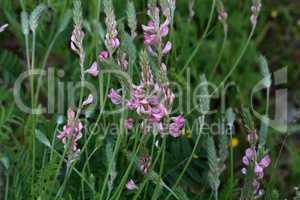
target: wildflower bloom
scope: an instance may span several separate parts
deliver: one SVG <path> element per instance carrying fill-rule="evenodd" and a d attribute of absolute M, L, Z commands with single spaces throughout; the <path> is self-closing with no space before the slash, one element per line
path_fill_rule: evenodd
<path fill-rule="evenodd" d="M 146 155 L 144 155 L 140 157 L 139 162 L 139 169 L 145 174 L 147 174 L 149 172 L 151 164 L 151 160 L 150 156 Z"/>
<path fill-rule="evenodd" d="M 107 51 L 101 51 L 99 54 L 99 58 L 102 60 L 106 60 L 109 56 L 109 52 Z"/>
<path fill-rule="evenodd" d="M 90 94 L 89 95 L 83 102 L 83 106 L 85 106 L 91 104 L 93 101 L 93 96 L 94 95 Z"/>
<path fill-rule="evenodd" d="M 133 118 L 127 118 L 124 122 L 125 127 L 128 129 L 132 129 L 133 128 L 133 124 L 134 122 Z"/>
<path fill-rule="evenodd" d="M 118 38 L 117 23 L 115 17 L 115 15 L 112 3 L 111 1 L 107 1 L 104 5 L 104 11 L 106 16 L 105 20 L 106 28 L 107 26 L 107 31 L 105 37 L 105 44 L 106 46 L 110 51 L 116 48 L 120 45 L 120 42 Z"/>
<path fill-rule="evenodd" d="M 122 103 L 121 99 L 122 101 L 122 99 L 118 92 L 112 88 L 111 87 L 108 97 L 111 99 L 112 103 L 117 105 Z"/>
<path fill-rule="evenodd" d="M 266 153 L 261 159 L 260 147 L 257 147 L 258 139 L 258 135 L 257 137 L 256 131 L 254 131 L 247 135 L 247 139 L 250 145 L 250 147 L 246 149 L 245 154 L 242 159 L 242 163 L 246 166 L 241 169 L 242 174 L 246 175 L 249 170 L 254 172 L 254 176 L 252 181 L 252 185 L 254 193 L 257 197 L 261 196 L 263 194 L 263 190 L 261 189 L 260 188 L 260 184 L 259 180 L 263 179 L 264 175 L 264 170 L 271 164 L 271 160 L 270 156 Z"/>
<path fill-rule="evenodd" d="M 252 14 L 250 18 L 251 23 L 254 27 L 257 23 L 257 19 L 261 9 L 261 5 L 262 6 L 260 2 L 261 1 L 257 1 L 256 3 L 255 1 L 251 7 Z"/>
<path fill-rule="evenodd" d="M 162 51 L 163 54 L 168 54 L 172 48 L 172 43 L 169 41 L 168 41 Z"/>
<path fill-rule="evenodd" d="M 64 125 L 63 130 L 62 132 L 61 130 L 57 136 L 57 138 L 63 142 L 64 145 L 68 144 L 68 140 L 71 140 L 69 144 L 70 144 L 70 150 L 73 152 L 75 152 L 79 150 L 77 147 L 77 142 L 82 136 L 82 135 L 81 131 L 83 127 L 82 124 L 79 119 L 75 119 L 75 114 L 73 110 L 69 108 L 68 113 L 68 120 L 66 125 Z"/>
<path fill-rule="evenodd" d="M 159 10 L 157 7 L 153 9 L 153 13 L 149 9 L 148 14 L 152 19 L 146 24 L 148 25 L 142 25 L 142 27 L 144 34 L 144 42 L 148 47 L 147 49 L 149 53 L 153 56 L 157 56 L 158 54 L 159 53 L 165 54 L 169 53 L 172 47 L 172 45 L 170 41 L 169 41 L 164 45 L 162 45 L 162 39 L 168 35 L 169 31 L 170 20 L 170 16 L 165 15 L 165 20 L 161 25 L 160 22 Z M 159 52 L 156 51 L 158 48 L 160 44 L 162 46 L 160 50 L 163 52 Z"/>
<path fill-rule="evenodd" d="M 98 75 L 99 71 L 97 66 L 97 62 L 93 62 L 90 68 L 87 70 L 85 72 L 90 74 L 95 77 Z"/>
<path fill-rule="evenodd" d="M 126 187 L 128 190 L 133 190 L 138 188 L 138 187 L 132 179 L 131 179 L 127 182 Z"/>
<path fill-rule="evenodd" d="M 171 136 L 175 137 L 179 137 L 181 135 L 182 129 L 184 125 L 185 120 L 183 116 L 181 115 L 180 115 L 176 117 L 172 117 L 171 119 L 173 122 L 169 125 L 169 129 Z"/>

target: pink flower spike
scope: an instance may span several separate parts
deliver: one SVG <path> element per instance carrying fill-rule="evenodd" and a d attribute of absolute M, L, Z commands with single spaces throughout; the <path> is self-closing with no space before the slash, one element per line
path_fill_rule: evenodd
<path fill-rule="evenodd" d="M 125 127 L 128 129 L 132 129 L 133 128 L 133 124 L 134 122 L 133 118 L 127 118 L 124 122 Z"/>
<path fill-rule="evenodd" d="M 172 48 L 172 43 L 169 41 L 168 41 L 165 46 L 162 52 L 164 54 L 166 54 L 170 52 Z"/>
<path fill-rule="evenodd" d="M 118 93 L 117 91 L 116 91 L 112 88 L 111 88 L 108 96 L 111 100 L 113 104 L 117 104 L 115 105 L 121 104 L 122 100 L 121 102 L 121 97 Z"/>
<path fill-rule="evenodd" d="M 8 24 L 5 24 L 0 27 L 0 32 L 6 31 L 5 30 L 8 26 Z"/>
<path fill-rule="evenodd" d="M 99 72 L 97 66 L 97 62 L 96 61 L 94 62 L 93 63 L 89 69 L 85 71 L 85 72 L 90 74 L 95 77 L 97 76 Z"/>
<path fill-rule="evenodd" d="M 132 179 L 131 179 L 127 182 L 126 187 L 128 190 L 133 190 L 138 188 L 138 187 Z"/>
<path fill-rule="evenodd" d="M 83 106 L 85 106 L 91 104 L 93 101 L 93 96 L 91 93 L 87 98 L 87 99 L 83 101 Z"/>
<path fill-rule="evenodd" d="M 101 51 L 99 54 L 99 58 L 102 60 L 106 60 L 109 56 L 109 52 L 107 51 Z"/>
<path fill-rule="evenodd" d="M 269 155 L 265 155 L 259 163 L 260 166 L 264 168 L 268 167 L 270 165 L 271 161 L 271 159 Z"/>

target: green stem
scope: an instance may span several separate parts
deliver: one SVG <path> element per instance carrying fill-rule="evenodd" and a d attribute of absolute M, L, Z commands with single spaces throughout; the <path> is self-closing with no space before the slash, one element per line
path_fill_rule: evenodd
<path fill-rule="evenodd" d="M 184 74 L 183 73 L 186 69 L 190 63 L 196 55 L 203 41 L 206 37 L 210 28 L 212 21 L 215 8 L 216 4 L 216 0 L 213 0 L 213 1 L 210 13 L 209 20 L 207 24 L 204 32 L 196 47 L 189 58 L 180 72 L 180 74 Z"/>
<path fill-rule="evenodd" d="M 218 65 L 219 65 L 222 58 L 224 52 L 225 46 L 227 40 L 228 34 L 226 30 L 224 28 L 224 36 L 222 44 L 221 49 L 216 62 L 211 73 L 210 80 L 212 77 L 216 72 Z"/>
<path fill-rule="evenodd" d="M 46 66 L 48 59 L 50 53 L 58 37 L 60 32 L 56 32 L 55 36 L 54 37 L 48 47 L 45 55 L 43 61 L 42 65 L 41 70 L 43 70 L 47 67 Z M 37 84 L 37 88 L 35 96 L 35 101 L 37 102 L 39 95 L 41 86 L 42 76 L 43 78 L 43 73 L 40 73 L 38 79 Z"/>
<path fill-rule="evenodd" d="M 36 155 L 36 151 L 35 146 L 36 148 L 35 139 L 35 114 L 33 113 L 31 113 L 31 133 L 32 151 L 32 161 L 31 188 L 31 193 L 33 196 L 34 189 L 35 173 L 35 169 L 36 161 L 35 163 Z M 31 66 L 30 72 L 30 84 L 31 98 L 31 102 L 32 110 L 36 109 L 35 108 L 34 91 L 34 78 L 31 74 L 32 73 L 33 73 L 35 66 L 35 47 L 36 37 L 36 33 L 37 32 L 33 31 L 32 51 Z"/>
<path fill-rule="evenodd" d="M 202 117 L 202 120 L 198 123 L 200 123 L 200 129 L 198 135 L 196 139 L 196 141 L 191 154 L 183 169 L 172 188 L 173 191 L 176 188 L 183 176 L 191 162 L 198 146 L 201 136 L 203 127 L 203 123 L 201 122 L 204 122 L 205 117 L 204 115 L 200 117 Z M 171 193 L 170 192 L 166 199 L 167 200 L 171 197 Z"/>
<path fill-rule="evenodd" d="M 120 184 L 119 184 L 117 189 L 116 190 L 115 194 L 113 194 L 111 199 L 115 199 L 118 200 L 122 193 L 122 191 L 123 189 L 131 169 L 134 163 L 135 159 L 131 159 L 130 163 L 126 171 L 121 180 Z M 136 147 L 134 151 L 135 153 L 133 158 L 137 157 L 138 154 L 143 143 L 144 142 L 140 142 L 138 146 Z M 144 134 L 141 139 L 141 141 L 144 141 L 144 138 L 147 136 Z M 135 137 L 139 139 L 139 137 L 137 136 Z M 138 142 L 138 140 L 135 141 Z"/>
<path fill-rule="evenodd" d="M 215 89 L 210 95 L 211 96 L 213 96 L 215 92 L 217 92 L 220 87 L 228 80 L 237 67 L 245 53 L 253 36 L 256 26 L 252 26 L 252 29 L 246 42 L 240 53 L 233 66 L 229 72 L 225 77 L 223 80 Z"/>
<path fill-rule="evenodd" d="M 100 198 L 98 199 L 102 200 L 104 195 L 105 189 L 106 191 L 106 187 L 108 180 L 109 176 L 111 172 L 114 160 L 115 160 L 117 155 L 122 141 L 123 135 L 123 131 L 120 131 L 118 135 L 116 144 L 114 150 L 113 154 L 110 161 L 108 170 L 107 171 L 103 184 L 101 189 Z M 123 120 L 121 120 L 120 123 L 120 128 L 121 126 L 120 130 L 123 130 Z M 121 119 L 125 119 L 122 117 L 121 117 Z M 122 113 L 122 116 L 123 116 L 124 113 Z"/>

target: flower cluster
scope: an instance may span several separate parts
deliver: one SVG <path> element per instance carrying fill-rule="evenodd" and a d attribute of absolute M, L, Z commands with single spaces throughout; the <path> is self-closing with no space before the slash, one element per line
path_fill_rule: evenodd
<path fill-rule="evenodd" d="M 163 37 L 167 36 L 169 32 L 170 18 L 169 16 L 165 16 L 165 20 L 161 25 L 160 22 L 159 8 L 155 7 L 153 9 L 149 9 L 148 14 L 152 19 L 146 24 L 148 25 L 142 25 L 142 28 L 144 32 L 144 42 L 148 47 L 148 52 L 153 56 L 158 56 L 162 54 L 166 54 L 169 53 L 172 47 L 172 43 L 168 40 L 164 45 L 162 42 Z"/>
<path fill-rule="evenodd" d="M 255 195 L 259 195 L 259 196 L 263 194 L 263 189 L 260 189 L 260 185 L 259 181 L 263 179 L 264 175 L 264 169 L 268 167 L 271 163 L 271 159 L 269 155 L 267 154 L 261 156 L 259 152 L 260 152 L 258 148 L 257 147 L 258 137 L 255 131 L 247 135 L 249 136 L 247 138 L 247 139 L 250 144 L 250 147 L 246 149 L 245 154 L 242 159 L 243 163 L 245 167 L 241 169 L 242 173 L 246 175 L 250 170 L 255 173 L 254 174 L 254 178 L 252 181 L 252 187 Z"/>
<path fill-rule="evenodd" d="M 258 0 L 256 1 L 254 1 L 252 6 L 251 7 L 252 14 L 250 18 L 250 20 L 253 26 L 255 26 L 257 23 L 257 19 L 262 6 L 260 1 Z"/>
<path fill-rule="evenodd" d="M 143 81 L 140 85 L 133 85 L 133 91 L 132 98 L 124 101 L 118 91 L 111 89 L 108 96 L 112 102 L 112 103 L 117 105 L 125 102 L 129 110 L 134 111 L 140 116 L 144 119 L 146 119 L 146 122 L 142 122 L 141 127 L 147 134 L 151 129 L 155 129 L 159 131 L 161 135 L 165 135 L 168 131 L 173 137 L 180 137 L 182 129 L 184 125 L 184 117 L 182 116 L 172 117 L 171 120 L 172 122 L 168 125 L 165 123 L 169 115 L 169 112 L 167 108 L 172 102 L 174 98 L 174 95 L 171 91 L 161 87 L 159 84 L 150 85 Z M 131 129 L 133 125 L 133 121 L 130 117 L 130 120 L 126 120 L 125 126 Z M 148 78 L 144 80 L 150 80 Z M 151 93 L 147 92 L 151 90 Z"/>
<path fill-rule="evenodd" d="M 117 48 L 120 44 L 120 42 L 117 36 L 118 34 L 117 27 L 117 23 L 116 21 L 113 7 L 112 2 L 111 0 L 105 0 L 104 3 L 104 9 L 106 16 L 105 23 L 107 28 L 107 32 L 105 36 L 105 43 L 106 47 L 110 50 Z"/>
<path fill-rule="evenodd" d="M 151 165 L 151 157 L 147 155 L 142 155 L 139 159 L 139 168 L 142 173 L 147 174 L 149 172 Z"/>
<path fill-rule="evenodd" d="M 152 130 L 158 131 L 162 136 L 168 134 L 174 137 L 180 137 L 184 124 L 184 120 L 183 116 L 174 117 L 169 120 L 169 115 L 171 106 L 175 97 L 172 91 L 168 86 L 168 82 L 166 74 L 167 69 L 166 65 L 162 62 L 162 57 L 171 50 L 171 41 L 163 45 L 162 37 L 166 37 L 169 31 L 170 17 L 169 15 L 165 15 L 166 19 L 160 26 L 159 8 L 154 7 L 148 10 L 148 14 L 151 18 L 147 25 L 143 25 L 142 27 L 144 31 L 144 42 L 147 46 L 150 54 L 158 58 L 159 73 L 163 76 L 158 77 L 159 81 L 155 81 L 152 72 L 147 52 L 142 51 L 140 55 L 141 77 L 140 85 L 132 85 L 132 94 L 130 98 L 123 100 L 117 90 L 111 89 L 108 96 L 114 104 L 119 105 L 117 104 L 125 103 L 128 109 L 137 113 L 143 120 L 141 127 L 146 134 Z"/>
<path fill-rule="evenodd" d="M 58 133 L 57 137 L 60 141 L 61 140 L 69 152 L 67 153 L 72 154 L 76 154 L 80 152 L 80 150 L 77 146 L 77 141 L 82 137 L 82 133 L 81 132 L 83 127 L 82 124 L 79 119 L 76 119 L 75 114 L 75 112 L 71 109 L 69 109 L 67 115 L 68 118 L 67 123 L 68 124 L 64 125 L 63 130 Z"/>

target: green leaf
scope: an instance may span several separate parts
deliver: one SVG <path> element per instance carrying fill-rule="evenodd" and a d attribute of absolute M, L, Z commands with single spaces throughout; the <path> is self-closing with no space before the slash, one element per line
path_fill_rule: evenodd
<path fill-rule="evenodd" d="M 35 133 L 36 137 L 38 140 L 40 142 L 48 147 L 49 147 L 51 148 L 51 144 L 47 137 L 39 130 L 36 130 Z"/>
<path fill-rule="evenodd" d="M 0 161 L 6 169 L 7 171 L 9 169 L 10 163 L 8 158 L 6 157 L 2 157 L 1 156 Z"/>

